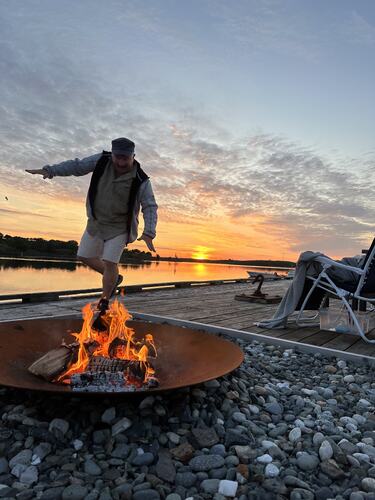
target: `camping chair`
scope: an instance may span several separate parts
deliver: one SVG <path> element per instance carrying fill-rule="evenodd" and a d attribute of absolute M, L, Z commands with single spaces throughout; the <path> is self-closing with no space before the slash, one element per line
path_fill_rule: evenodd
<path fill-rule="evenodd" d="M 303 301 L 296 319 L 297 324 L 301 322 L 302 313 L 305 309 L 311 295 L 317 289 L 323 290 L 328 295 L 341 300 L 343 304 L 343 308 L 347 309 L 349 324 L 354 325 L 357 334 L 364 340 L 369 343 L 375 343 L 375 340 L 368 339 L 357 317 L 355 311 L 366 311 L 366 303 L 375 304 L 375 239 L 374 239 L 361 267 L 353 267 L 340 262 L 337 262 L 325 256 L 320 256 L 315 259 L 322 264 L 322 269 L 320 273 L 317 277 L 307 276 L 306 278 L 312 281 L 312 286 Z M 335 268 L 354 273 L 355 279 L 348 282 L 335 282 L 328 274 L 329 270 Z M 352 305 L 348 302 L 351 301 Z"/>

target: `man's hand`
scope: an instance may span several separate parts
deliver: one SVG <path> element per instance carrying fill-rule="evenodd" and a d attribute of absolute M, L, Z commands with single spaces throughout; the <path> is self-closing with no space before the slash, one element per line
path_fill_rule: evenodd
<path fill-rule="evenodd" d="M 43 169 L 26 169 L 26 173 L 27 172 L 31 174 L 36 174 L 43 175 L 43 179 L 50 178 L 49 174 L 48 174 L 47 170 Z"/>
<path fill-rule="evenodd" d="M 150 236 L 143 234 L 142 236 L 137 239 L 137 241 L 141 241 L 141 240 L 145 241 L 146 244 L 149 250 L 153 252 L 156 252 L 156 250 L 153 244 L 153 238 L 150 237 Z"/>

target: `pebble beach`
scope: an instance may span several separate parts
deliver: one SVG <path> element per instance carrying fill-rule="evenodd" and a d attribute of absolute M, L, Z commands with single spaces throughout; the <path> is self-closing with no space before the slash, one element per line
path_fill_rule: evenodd
<path fill-rule="evenodd" d="M 236 340 L 245 355 L 245 360 L 239 368 L 227 376 L 196 386 L 161 394 L 121 396 L 104 398 L 81 396 L 64 397 L 0 388 L 0 498 L 23 500 L 33 499 L 52 500 L 105 500 L 116 499 L 135 500 L 272 499 L 308 500 L 341 499 L 358 500 L 375 498 L 375 372 L 373 367 L 315 354 L 306 354 L 260 343 Z"/>

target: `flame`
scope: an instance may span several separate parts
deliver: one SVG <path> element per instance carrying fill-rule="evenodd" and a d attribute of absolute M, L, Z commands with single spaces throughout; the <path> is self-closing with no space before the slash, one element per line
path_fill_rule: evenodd
<path fill-rule="evenodd" d="M 102 317 L 101 315 L 101 321 L 105 324 L 106 328 L 105 332 L 96 331 L 92 326 L 95 306 L 92 302 L 87 304 L 82 308 L 83 321 L 82 330 L 78 333 L 72 333 L 76 340 L 78 345 L 78 352 L 76 361 L 71 364 L 65 372 L 56 379 L 56 382 L 69 383 L 69 379 L 71 375 L 85 372 L 91 359 L 96 356 L 139 362 L 143 372 L 145 373 L 143 383 L 147 383 L 151 378 L 155 378 L 155 371 L 149 363 L 149 357 L 156 357 L 157 351 L 152 334 L 146 334 L 142 341 L 135 340 L 135 331 L 126 325 L 126 322 L 132 318 L 125 306 L 116 299 Z M 124 377 L 125 383 L 130 382 L 134 382 L 128 374 L 124 372 Z"/>

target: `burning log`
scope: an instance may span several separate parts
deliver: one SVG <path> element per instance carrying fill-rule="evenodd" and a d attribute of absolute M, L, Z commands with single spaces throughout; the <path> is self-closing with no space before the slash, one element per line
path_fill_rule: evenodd
<path fill-rule="evenodd" d="M 52 381 L 72 363 L 77 356 L 78 350 L 78 344 L 67 345 L 64 344 L 59 347 L 48 352 L 32 364 L 28 369 L 33 374 L 41 377 L 48 381 Z"/>
<path fill-rule="evenodd" d="M 77 341 L 73 344 L 61 346 L 47 353 L 28 368 L 30 372 L 47 380 L 58 383 L 70 383 L 74 390 L 94 391 L 119 390 L 119 387 L 130 386 L 139 387 L 158 387 L 158 381 L 149 358 L 155 359 L 157 354 L 152 334 L 148 334 L 140 341 L 135 339 L 135 333 L 133 329 L 126 326 L 126 320 L 130 318 L 128 311 L 116 300 L 106 312 L 105 318 L 107 326 L 107 331 L 96 331 L 93 327 L 93 312 L 91 304 L 87 304 L 83 309 L 84 322 L 80 333 L 71 333 Z"/>
<path fill-rule="evenodd" d="M 125 373 L 132 377 L 142 380 L 145 378 L 146 372 L 146 368 L 145 363 L 138 361 L 132 361 L 123 359 L 113 358 L 108 358 L 100 356 L 96 356 L 91 358 L 87 367 L 86 372 L 98 373 L 103 372 L 112 372 L 110 373 L 120 372 L 120 371 Z"/>
<path fill-rule="evenodd" d="M 76 362 L 78 355 L 79 347 L 79 343 L 76 342 L 69 344 L 63 343 L 61 346 L 48 352 L 40 358 L 35 361 L 28 369 L 29 372 L 37 376 L 41 377 L 50 382 L 55 380 L 63 372 L 69 368 L 69 366 Z M 94 341 L 85 343 L 85 349 L 91 356 L 99 344 Z"/>

